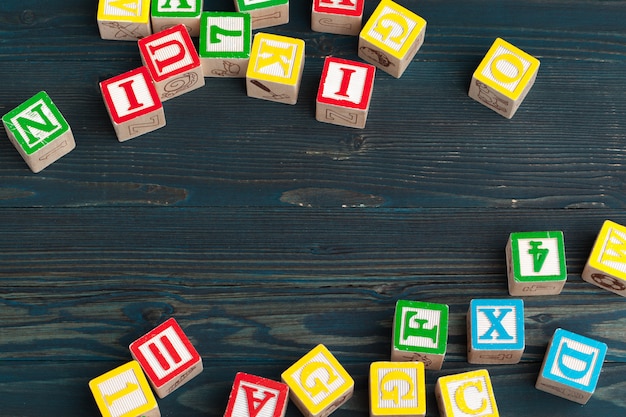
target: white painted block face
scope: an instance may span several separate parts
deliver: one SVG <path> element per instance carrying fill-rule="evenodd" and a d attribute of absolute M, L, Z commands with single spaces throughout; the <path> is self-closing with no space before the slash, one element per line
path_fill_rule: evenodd
<path fill-rule="evenodd" d="M 513 51 L 501 45 L 495 51 L 489 58 L 487 63 L 481 72 L 484 77 L 492 81 L 508 91 L 513 92 L 516 90 L 522 81 L 524 73 L 531 67 L 531 62 Z"/>
<path fill-rule="evenodd" d="M 132 17 L 139 17 L 150 11 L 145 9 L 146 7 L 149 9 L 150 4 L 140 0 L 100 0 L 104 2 L 104 13 L 109 16 Z"/>
<path fill-rule="evenodd" d="M 158 79 L 169 75 L 194 64 L 193 55 L 188 46 L 182 32 L 173 32 L 166 36 L 161 37 L 145 44 L 145 49 L 149 53 L 144 57 L 150 61 L 150 65 Z"/>
<path fill-rule="evenodd" d="M 139 114 L 155 106 L 155 102 L 149 86 L 150 80 L 146 79 L 142 73 L 138 73 L 111 83 L 106 86 L 110 95 L 117 119 L 126 119 L 134 114 Z"/>
<path fill-rule="evenodd" d="M 560 263 L 559 252 L 559 240 L 555 238 L 533 238 L 531 239 L 518 239 L 519 249 L 519 258 L 520 272 L 522 276 L 539 276 L 560 275 L 562 267 Z M 536 256 L 537 249 L 543 252 L 543 256 Z"/>
<path fill-rule="evenodd" d="M 377 20 L 373 25 L 371 29 L 367 34 L 373 39 L 385 45 L 386 48 L 398 52 L 402 50 L 405 45 L 407 40 L 411 33 L 417 26 L 417 22 L 400 13 L 393 8 L 386 6 L 382 8 Z"/>
<path fill-rule="evenodd" d="M 361 66 L 357 66 L 340 63 L 331 62 L 328 66 L 328 72 L 322 87 L 322 97 L 329 99 L 341 101 L 347 101 L 356 105 L 360 105 L 363 101 L 368 72 L 367 68 Z"/>

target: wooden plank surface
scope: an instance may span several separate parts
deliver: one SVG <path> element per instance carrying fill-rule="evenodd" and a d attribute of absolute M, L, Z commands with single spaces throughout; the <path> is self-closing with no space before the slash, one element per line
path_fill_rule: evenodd
<path fill-rule="evenodd" d="M 356 394 L 335 416 L 368 416 L 367 373 L 370 362 L 389 359 L 393 307 L 397 299 L 412 299 L 450 304 L 450 343 L 442 371 L 427 371 L 427 416 L 438 416 L 433 387 L 438 377 L 479 367 L 466 362 L 465 313 L 472 298 L 507 297 L 504 247 L 510 231 L 559 230 L 564 231 L 569 280 L 560 296 L 526 297 L 527 346 L 521 364 L 489 367 L 501 416 L 618 416 L 625 412 L 626 341 L 624 299 L 582 281 L 580 275 L 603 220 L 626 223 L 623 159 L 626 152 L 626 1 L 578 1 L 526 2 L 483 0 L 455 1 L 398 1 L 428 20 L 425 44 L 400 80 L 378 71 L 366 129 L 356 130 L 315 122 L 315 95 L 325 55 L 356 59 L 356 38 L 310 32 L 310 1 L 291 2 L 290 24 L 265 30 L 306 40 L 306 62 L 298 105 L 289 106 L 247 98 L 242 80 L 209 79 L 203 88 L 165 103 L 167 127 L 124 143 L 117 142 L 97 87 L 99 81 L 141 65 L 136 43 L 100 40 L 95 21 L 96 2 L 27 0 L 0 4 L 0 113 L 5 113 L 38 91 L 46 89 L 71 124 L 78 148 L 39 174 L 32 174 L 4 135 L 0 132 L 0 416 L 99 415 L 86 382 L 130 359 L 128 344 L 169 317 L 176 317 L 203 357 L 205 372 L 159 402 L 163 416 L 222 416 L 235 372 L 245 371 L 273 379 L 317 343 L 325 343 L 355 378 Z M 607 342 L 609 351 L 596 393 L 584 407 L 536 390 L 534 384 L 549 337 L 558 326 Z M 542 60 L 537 81 L 514 119 L 506 120 L 466 96 L 471 74 L 495 37 L 501 36 Z M 231 1 L 205 0 L 204 10 L 231 10 Z M 365 14 L 369 16 L 378 2 L 367 0 Z M 288 417 L 301 415 L 290 403 Z"/>

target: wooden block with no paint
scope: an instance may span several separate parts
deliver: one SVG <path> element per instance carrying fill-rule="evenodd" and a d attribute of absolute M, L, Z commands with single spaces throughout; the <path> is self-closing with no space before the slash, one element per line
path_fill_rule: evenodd
<path fill-rule="evenodd" d="M 144 37 L 149 36 L 152 32 L 150 17 L 150 0 L 99 0 L 98 6 L 97 19 L 100 35 L 102 39 L 113 40 L 136 41 Z"/>
<path fill-rule="evenodd" d="M 343 35 L 358 35 L 361 29 L 364 5 L 364 0 L 313 0 L 311 19 L 311 28 L 313 31 Z"/>

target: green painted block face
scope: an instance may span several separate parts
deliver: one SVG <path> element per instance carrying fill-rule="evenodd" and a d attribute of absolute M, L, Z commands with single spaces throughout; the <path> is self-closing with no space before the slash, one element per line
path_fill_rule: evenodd
<path fill-rule="evenodd" d="M 14 136 L 18 144 L 27 155 L 31 155 L 45 146 L 51 143 L 62 135 L 70 130 L 68 123 L 46 93 L 42 91 L 38 93 L 8 113 L 4 115 L 2 119 L 5 126 Z"/>
<path fill-rule="evenodd" d="M 249 13 L 229 12 L 203 12 L 201 18 L 199 48 L 199 54 L 201 58 L 218 58 L 245 59 L 250 57 L 251 47 L 251 17 Z"/>
<path fill-rule="evenodd" d="M 290 0 L 237 0 L 238 10 L 241 12 L 246 12 L 254 10 L 266 8 L 288 4 Z"/>
<path fill-rule="evenodd" d="M 524 282 L 562 281 L 567 279 L 563 233 L 560 231 L 543 231 L 541 232 L 523 232 L 513 233 L 510 235 L 511 247 L 511 267 L 515 281 Z"/>
<path fill-rule="evenodd" d="M 393 337 L 394 349 L 401 351 L 430 354 L 443 355 L 446 351 L 448 333 L 449 311 L 448 305 L 433 303 L 403 300 L 399 300 L 396 305 L 394 320 L 394 333 Z"/>
<path fill-rule="evenodd" d="M 151 11 L 151 15 L 155 17 L 197 17 L 202 13 L 203 5 L 203 0 L 152 0 Z"/>

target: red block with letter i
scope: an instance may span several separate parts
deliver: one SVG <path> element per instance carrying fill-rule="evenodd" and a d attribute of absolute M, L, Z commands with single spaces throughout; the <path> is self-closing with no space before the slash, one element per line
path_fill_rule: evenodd
<path fill-rule="evenodd" d="M 284 417 L 288 402 L 289 388 L 287 384 L 253 375 L 241 372 L 236 374 L 225 413 L 223 417 Z"/>

